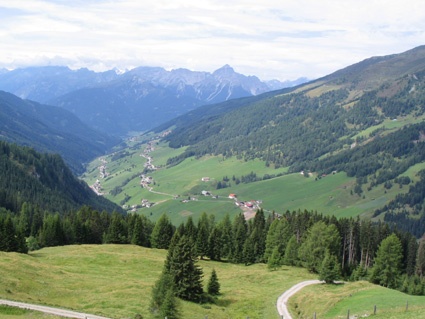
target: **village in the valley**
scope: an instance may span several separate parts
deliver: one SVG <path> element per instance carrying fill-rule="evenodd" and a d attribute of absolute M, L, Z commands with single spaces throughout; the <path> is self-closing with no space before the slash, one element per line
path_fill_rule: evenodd
<path fill-rule="evenodd" d="M 181 195 L 163 193 L 154 191 L 153 187 L 154 183 L 153 177 L 149 175 L 149 172 L 155 172 L 158 168 L 153 163 L 153 158 L 151 154 L 155 149 L 155 144 L 158 138 L 164 136 L 170 132 L 166 132 L 165 131 L 162 135 L 155 138 L 148 142 L 140 156 L 146 159 L 143 171 L 140 175 L 140 186 L 150 192 L 170 196 L 176 199 L 180 199 Z M 243 201 L 239 200 L 237 194 L 231 193 L 227 196 L 220 196 L 221 199 L 225 198 L 233 200 L 235 205 L 239 207 L 243 212 L 246 219 L 249 219 L 254 217 L 257 210 L 261 208 L 262 200 L 253 200 Z M 107 170 L 107 160 L 103 157 L 99 159 L 101 163 L 98 168 L 99 172 L 99 177 L 94 184 L 90 186 L 95 193 L 100 196 L 104 195 L 103 189 L 101 184 L 101 180 L 111 176 Z M 149 208 L 157 204 L 146 199 L 142 198 L 140 204 L 127 205 L 123 205 L 123 209 L 133 212 L 135 212 L 139 209 L 145 208 Z M 214 195 L 211 191 L 203 190 L 200 195 L 206 197 L 210 197 L 212 200 L 219 199 L 219 195 Z M 187 203 L 190 201 L 197 201 L 198 197 L 194 195 L 181 200 L 182 203 Z M 205 183 L 211 182 L 211 177 L 202 177 L 201 181 Z"/>

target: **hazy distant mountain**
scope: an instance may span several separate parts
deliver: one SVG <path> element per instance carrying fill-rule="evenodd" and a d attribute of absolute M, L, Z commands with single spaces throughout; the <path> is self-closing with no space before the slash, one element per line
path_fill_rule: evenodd
<path fill-rule="evenodd" d="M 9 93 L 0 91 L 0 139 L 22 145 L 33 147 L 39 151 L 53 153 L 59 153 L 71 167 L 76 172 L 81 173 L 83 168 L 81 164 L 103 154 L 113 146 L 119 143 L 119 139 L 111 137 L 93 130 L 83 123 L 73 114 L 61 108 L 53 106 L 39 104 L 39 103 L 21 99 Z"/>
<path fill-rule="evenodd" d="M 82 88 L 113 80 L 119 75 L 114 71 L 110 71 L 98 73 L 87 69 L 72 70 L 67 67 L 57 66 L 46 66 L 44 67 L 32 67 L 17 69 L 10 71 L 4 69 L 0 70 L 0 90 L 6 91 L 14 94 L 23 99 L 28 99 L 43 103 L 67 93 Z"/>
<path fill-rule="evenodd" d="M 285 88 L 293 87 L 310 81 L 308 78 L 304 77 L 301 77 L 297 79 L 292 81 L 291 80 L 283 81 L 283 82 L 276 80 L 272 80 L 266 81 L 267 86 L 272 90 L 277 90 Z"/>
<path fill-rule="evenodd" d="M 216 103 L 242 97 L 257 95 L 271 90 L 272 88 L 254 76 L 245 76 L 235 72 L 230 66 L 226 65 L 212 73 L 204 72 L 196 72 L 185 69 L 178 69 L 170 71 L 157 67 L 139 67 L 118 76 L 113 80 L 74 91 L 49 101 L 50 104 L 62 107 L 74 113 L 84 122 L 97 129 L 111 134 L 124 135 L 130 131 L 144 131 L 152 128 L 202 105 Z"/>

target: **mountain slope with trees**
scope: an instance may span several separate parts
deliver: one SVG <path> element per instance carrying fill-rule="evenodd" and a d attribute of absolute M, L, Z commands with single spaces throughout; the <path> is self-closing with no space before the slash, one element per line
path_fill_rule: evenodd
<path fill-rule="evenodd" d="M 0 207 L 16 213 L 21 211 L 24 205 L 33 207 L 33 210 L 56 212 L 63 214 L 79 209 L 82 205 L 88 205 L 100 211 L 105 210 L 111 212 L 114 210 L 121 212 L 121 208 L 102 197 L 97 195 L 88 187 L 86 183 L 77 179 L 65 164 L 60 156 L 56 154 L 38 153 L 31 148 L 18 146 L 0 140 Z"/>
<path fill-rule="evenodd" d="M 83 169 L 82 164 L 87 162 L 109 150 L 120 141 L 118 138 L 111 137 L 107 135 L 91 129 L 80 121 L 76 116 L 67 111 L 57 107 L 47 105 L 43 105 L 36 102 L 21 99 L 9 93 L 0 91 L 0 139 L 26 146 L 30 146 L 42 152 L 59 153 L 76 173 L 82 173 Z"/>
<path fill-rule="evenodd" d="M 176 165 L 188 157 L 197 157 L 209 154 L 227 157 L 234 156 L 243 160 L 261 159 L 270 167 L 289 167 L 289 172 L 315 172 L 320 176 L 336 171 L 345 171 L 348 176 L 355 176 L 357 180 L 356 193 L 360 195 L 378 185 L 389 187 L 394 184 L 405 185 L 422 180 L 419 174 L 414 181 L 402 177 L 408 168 L 424 162 L 425 128 L 423 124 L 425 117 L 425 45 L 400 54 L 371 58 L 353 65 L 322 78 L 294 88 L 267 93 L 261 96 L 228 102 L 210 107 L 206 115 L 201 108 L 158 128 L 158 130 L 172 128 L 172 132 L 165 139 L 172 148 L 187 147 L 183 154 L 169 159 L 167 165 Z M 400 196 L 391 207 L 399 206 L 398 210 L 386 215 L 387 220 L 397 223 L 413 216 L 424 216 L 422 191 L 411 186 L 409 193 L 413 201 Z M 420 237 L 425 231 L 422 219 L 414 233 Z M 389 213 L 389 206 L 374 214 Z"/>

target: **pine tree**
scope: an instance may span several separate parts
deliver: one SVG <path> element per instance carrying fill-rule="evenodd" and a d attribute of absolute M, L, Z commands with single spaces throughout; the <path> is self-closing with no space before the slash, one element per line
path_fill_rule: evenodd
<path fill-rule="evenodd" d="M 196 246 L 197 252 L 202 260 L 204 256 L 208 255 L 208 241 L 210 233 L 210 230 L 208 217 L 206 213 L 203 213 L 198 223 L 198 228 L 196 239 Z"/>
<path fill-rule="evenodd" d="M 275 270 L 282 266 L 282 258 L 279 246 L 275 246 L 272 253 L 268 259 L 267 265 L 268 269 L 273 270 Z"/>
<path fill-rule="evenodd" d="M 219 227 L 214 227 L 210 234 L 209 238 L 208 239 L 208 252 L 207 256 L 212 260 L 221 260 L 221 255 L 223 243 L 222 241 L 222 237 L 221 228 Z"/>
<path fill-rule="evenodd" d="M 168 249 L 171 239 L 173 235 L 174 231 L 173 227 L 169 219 L 165 213 L 161 215 L 161 216 L 154 226 L 151 236 L 151 243 L 153 248 L 164 249 Z"/>
<path fill-rule="evenodd" d="M 159 310 L 159 318 L 176 319 L 180 318 L 179 317 L 178 305 L 177 300 L 172 289 L 168 289 L 165 294 L 164 299 Z"/>
<path fill-rule="evenodd" d="M 207 286 L 207 290 L 208 294 L 215 296 L 220 294 L 220 286 L 217 275 L 215 269 L 213 269 Z"/>
<path fill-rule="evenodd" d="M 298 263 L 298 253 L 299 245 L 298 243 L 295 235 L 293 235 L 290 239 L 285 250 L 283 261 L 283 264 L 290 266 L 296 266 Z"/>
<path fill-rule="evenodd" d="M 202 281 L 203 273 L 201 268 L 197 264 L 197 256 L 194 243 L 190 238 L 183 236 L 173 250 L 169 262 L 169 272 L 172 276 L 176 291 L 176 296 L 189 301 L 200 301 L 203 293 Z"/>
<path fill-rule="evenodd" d="M 336 256 L 332 255 L 331 256 L 328 250 L 327 250 L 319 271 L 319 280 L 325 281 L 326 284 L 334 283 L 334 281 L 340 278 L 340 267 Z"/>
<path fill-rule="evenodd" d="M 388 288 L 397 288 L 400 280 L 403 254 L 402 249 L 401 243 L 398 237 L 394 233 L 383 240 L 382 241 L 378 249 L 372 270 L 370 281 L 381 285 Z"/>
<path fill-rule="evenodd" d="M 323 221 L 319 221 L 312 226 L 308 232 L 308 236 L 298 251 L 299 258 L 304 262 L 304 266 L 310 271 L 317 273 L 319 270 L 323 261 L 327 248 L 330 254 L 337 256 L 339 252 L 341 239 L 338 231 L 335 225 L 331 224 L 327 226 Z"/>
<path fill-rule="evenodd" d="M 243 214 L 238 214 L 240 215 L 236 216 L 233 224 L 233 241 L 232 254 L 232 258 L 231 258 L 234 263 L 242 263 L 244 260 L 244 246 L 247 236 L 247 224 Z"/>
<path fill-rule="evenodd" d="M 232 224 L 230 220 L 230 218 L 228 214 L 226 214 L 224 218 L 218 226 L 220 230 L 221 236 L 221 241 L 220 239 L 221 244 L 220 255 L 222 258 L 226 258 L 231 259 L 232 255 L 233 239 Z"/>

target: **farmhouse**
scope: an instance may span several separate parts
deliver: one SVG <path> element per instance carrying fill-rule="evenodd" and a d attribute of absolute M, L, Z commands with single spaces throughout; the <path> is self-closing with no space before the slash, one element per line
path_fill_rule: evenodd
<path fill-rule="evenodd" d="M 233 194 L 229 194 L 228 198 L 232 199 L 236 199 L 237 197 L 237 195 L 232 193 Z"/>

